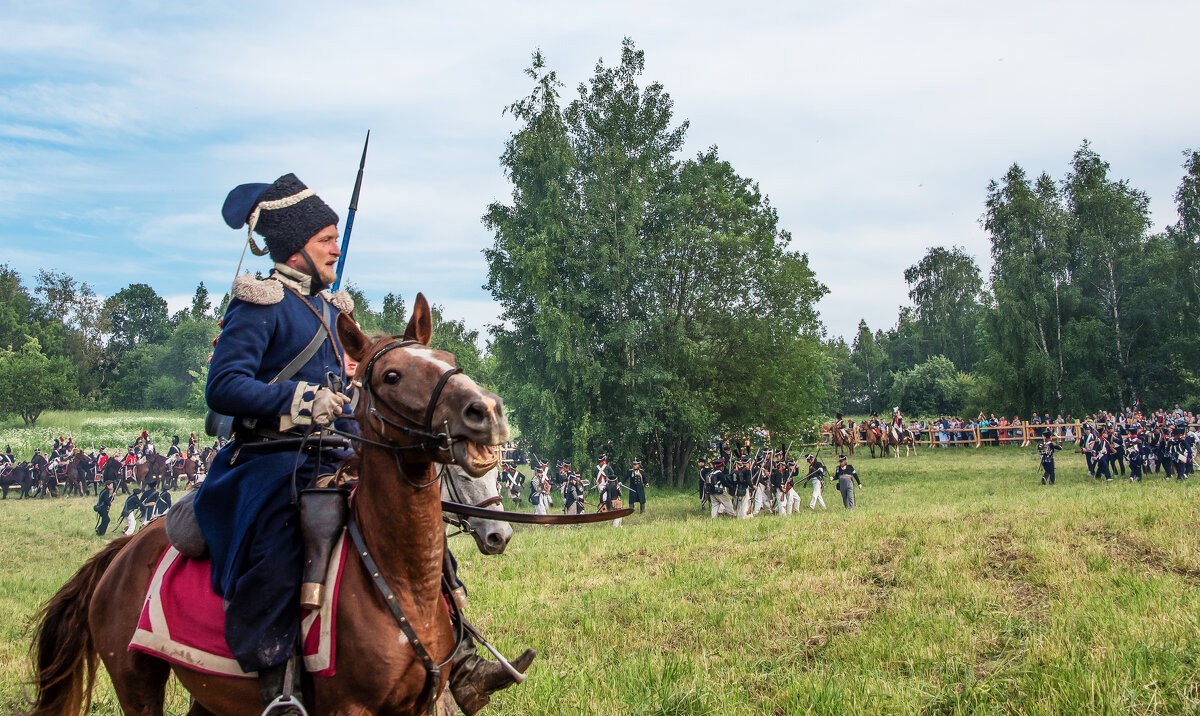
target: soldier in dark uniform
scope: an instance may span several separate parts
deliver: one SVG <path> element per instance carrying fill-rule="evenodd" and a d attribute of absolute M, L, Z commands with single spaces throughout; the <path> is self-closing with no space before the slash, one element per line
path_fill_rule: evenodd
<path fill-rule="evenodd" d="M 1129 438 L 1128 442 L 1127 453 L 1130 471 L 1130 482 L 1141 482 L 1145 458 L 1140 439 L 1135 435 Z"/>
<path fill-rule="evenodd" d="M 750 495 L 752 472 L 745 456 L 741 455 L 736 460 L 736 464 L 730 475 L 730 483 L 732 487 L 733 499 L 736 510 L 736 517 L 741 519 L 750 517 Z"/>
<path fill-rule="evenodd" d="M 157 482 L 153 480 L 149 480 L 146 484 L 146 488 L 143 492 L 141 502 L 141 515 L 143 526 L 151 520 L 155 516 L 155 512 L 160 494 L 157 489 Z"/>
<path fill-rule="evenodd" d="M 564 512 L 569 515 L 580 514 L 584 512 L 584 496 L 585 492 L 581 484 L 579 475 L 572 473 L 563 491 L 564 501 Z"/>
<path fill-rule="evenodd" d="M 41 453 L 40 449 L 35 448 L 35 452 L 30 461 L 30 475 L 31 491 L 35 493 L 37 497 L 45 498 L 48 488 L 46 477 L 49 477 L 49 484 L 53 484 L 54 478 L 52 475 L 44 476 L 44 472 L 49 463 L 46 457 Z M 26 491 L 26 496 L 31 496 L 30 491 Z"/>
<path fill-rule="evenodd" d="M 697 462 L 699 477 L 699 489 L 700 505 L 702 509 L 709 498 L 708 485 L 708 476 L 712 468 L 708 468 L 706 459 L 700 457 Z"/>
<path fill-rule="evenodd" d="M 713 462 L 713 467 L 708 473 L 705 485 L 707 496 L 711 504 L 711 517 L 715 519 L 718 515 L 725 514 L 731 516 L 737 516 L 730 494 L 734 490 L 735 478 L 724 472 L 725 464 L 723 458 L 718 458 Z"/>
<path fill-rule="evenodd" d="M 846 462 L 844 456 L 839 456 L 839 463 L 834 476 L 837 481 L 837 488 L 842 495 L 844 507 L 851 510 L 855 507 L 855 486 L 861 489 L 862 485 L 853 466 Z"/>
<path fill-rule="evenodd" d="M 1040 463 L 1043 470 L 1043 475 L 1041 479 L 1041 484 L 1055 485 L 1055 465 L 1054 452 L 1063 449 L 1053 439 L 1051 431 L 1047 430 L 1043 432 L 1044 440 L 1038 446 L 1038 451 L 1041 456 Z"/>
<path fill-rule="evenodd" d="M 292 501 L 293 475 L 298 476 L 295 488 L 304 491 L 311 476 L 331 474 L 351 452 L 323 441 L 298 456 L 292 444 L 282 449 L 271 446 L 317 426 L 333 424 L 345 432 L 355 428 L 348 419 L 344 351 L 333 328 L 340 314 L 354 310 L 350 294 L 324 290 L 337 279 L 336 264 L 340 254 L 336 213 L 291 173 L 270 184 L 242 184 L 229 193 L 221 212 L 230 228 L 249 227 L 251 248 L 255 231 L 264 238 L 275 269 L 263 280 L 247 274 L 237 277 L 209 367 L 206 397 L 210 410 L 234 418 L 233 439 L 218 452 L 194 502 L 195 515 L 211 553 L 213 589 L 226 603 L 225 639 L 242 670 L 258 672 L 261 697 L 269 705 L 282 693 L 286 665 L 294 652 L 300 625 L 300 587 L 304 557 L 298 506 Z M 479 658 L 469 638 L 454 655 L 449 686 L 460 708 L 472 715 L 485 706 L 491 692 L 515 683 L 500 665 Z M 292 707 L 272 710 L 274 716 L 299 712 Z M 289 366 L 301 355 L 312 355 L 301 366 Z M 305 351 L 315 336 L 320 338 L 313 353 Z M 527 653 L 513 662 L 527 664 L 533 658 Z"/>
<path fill-rule="evenodd" d="M 646 499 L 645 495 L 646 481 L 642 469 L 640 459 L 635 458 L 632 467 L 627 474 L 626 486 L 628 488 L 630 508 L 635 503 L 639 503 L 639 512 L 644 513 Z"/>
<path fill-rule="evenodd" d="M 97 524 L 95 530 L 96 536 L 103 536 L 107 531 L 110 521 L 110 511 L 114 496 L 114 492 L 115 486 L 113 480 L 109 480 L 104 483 L 103 489 L 99 492 L 97 502 L 93 508 L 97 515 Z"/>
<path fill-rule="evenodd" d="M 809 467 L 808 472 L 802 481 L 802 485 L 806 485 L 811 482 L 813 487 L 813 491 L 809 506 L 809 510 L 814 510 L 818 503 L 824 510 L 826 507 L 822 494 L 826 472 L 826 468 L 822 463 L 818 461 L 815 455 L 810 454 L 806 456 Z M 839 456 L 839 465 L 845 461 L 845 455 Z"/>
<path fill-rule="evenodd" d="M 785 484 L 787 467 L 781 455 L 777 455 L 772 461 L 773 465 L 769 475 L 769 487 L 771 495 L 775 501 L 777 513 L 782 515 L 785 511 L 784 493 L 783 489 Z"/>
<path fill-rule="evenodd" d="M 607 510 L 612 498 L 608 495 L 610 483 L 615 483 L 615 475 L 612 467 L 607 464 L 607 456 L 602 454 L 598 458 L 594 473 L 592 484 L 592 488 L 596 490 L 598 494 L 598 503 Z M 619 493 L 619 486 L 617 490 Z"/>
<path fill-rule="evenodd" d="M 1090 445 L 1093 452 L 1094 477 L 1098 480 L 1103 477 L 1106 481 L 1112 481 L 1113 477 L 1109 469 L 1110 453 L 1110 446 L 1102 433 L 1097 435 Z"/>
<path fill-rule="evenodd" d="M 1124 476 L 1126 471 L 1125 464 L 1125 458 L 1124 435 L 1115 431 L 1110 428 L 1106 437 L 1110 447 L 1110 468 L 1114 476 L 1119 475 Z"/>
<path fill-rule="evenodd" d="M 123 504 L 123 509 L 119 519 L 125 522 L 126 526 L 123 534 L 127 536 L 133 535 L 137 529 L 137 516 L 142 507 L 141 495 L 143 491 L 139 488 L 135 488 Z"/>

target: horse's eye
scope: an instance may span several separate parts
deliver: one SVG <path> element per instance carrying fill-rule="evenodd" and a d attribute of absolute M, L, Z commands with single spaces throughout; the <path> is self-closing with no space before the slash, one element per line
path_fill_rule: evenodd
<path fill-rule="evenodd" d="M 394 370 L 389 370 L 384 375 L 383 379 L 386 384 L 395 385 L 399 383 L 401 379 L 400 373 Z"/>

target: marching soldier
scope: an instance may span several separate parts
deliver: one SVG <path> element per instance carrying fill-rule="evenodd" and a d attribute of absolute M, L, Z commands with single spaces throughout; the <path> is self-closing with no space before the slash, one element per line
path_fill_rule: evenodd
<path fill-rule="evenodd" d="M 785 464 L 783 477 L 781 514 L 785 513 L 789 515 L 794 513 L 799 507 L 802 502 L 794 481 L 798 471 L 797 465 L 795 459 L 788 459 Z"/>
<path fill-rule="evenodd" d="M 119 519 L 126 521 L 126 527 L 123 533 L 126 536 L 131 536 L 137 531 L 137 519 L 139 511 L 142 509 L 142 502 L 141 498 L 142 490 L 139 488 L 135 488 L 125 502 L 123 506 L 123 510 Z"/>
<path fill-rule="evenodd" d="M 1102 477 L 1107 481 L 1112 481 L 1113 477 L 1109 469 L 1111 447 L 1109 443 L 1105 438 L 1103 433 L 1095 434 L 1095 438 L 1090 445 L 1093 452 L 1093 462 L 1095 478 L 1098 480 Z"/>
<path fill-rule="evenodd" d="M 1145 458 L 1141 442 L 1135 434 L 1129 438 L 1128 442 L 1127 453 L 1130 471 L 1129 482 L 1141 482 Z"/>
<path fill-rule="evenodd" d="M 564 489 L 564 512 L 569 515 L 583 514 L 584 510 L 584 490 L 580 483 L 580 476 L 576 473 L 572 473 Z"/>
<path fill-rule="evenodd" d="M 1038 445 L 1038 451 L 1041 456 L 1040 461 L 1043 472 L 1041 480 L 1042 485 L 1055 485 L 1055 467 L 1054 452 L 1063 449 L 1054 440 L 1051 432 L 1047 430 L 1043 432 L 1044 441 Z"/>
<path fill-rule="evenodd" d="M 839 463 L 835 473 L 838 490 L 842 495 L 844 507 L 852 510 L 855 506 L 855 486 L 861 489 L 862 485 L 853 466 L 847 463 L 845 455 L 839 455 Z"/>
<path fill-rule="evenodd" d="M 146 484 L 146 489 L 143 491 L 141 503 L 141 514 L 143 527 L 151 521 L 156 515 L 156 511 L 160 494 L 157 490 L 157 482 L 153 480 L 148 480 Z"/>
<path fill-rule="evenodd" d="M 746 457 L 742 455 L 737 458 L 736 466 L 730 475 L 730 483 L 733 489 L 736 506 L 736 518 L 741 519 L 747 519 L 751 516 L 750 507 L 751 471 Z"/>
<path fill-rule="evenodd" d="M 729 493 L 734 482 L 724 471 L 725 463 L 721 457 L 714 461 L 712 470 L 707 474 L 706 489 L 711 506 L 711 517 L 715 518 L 719 515 L 723 514 L 733 517 L 737 516 L 734 506 Z"/>
<path fill-rule="evenodd" d="M 781 455 L 773 459 L 774 464 L 769 477 L 769 482 L 771 493 L 775 501 L 777 513 L 781 515 L 785 514 L 785 495 L 784 486 L 786 478 L 787 467 Z"/>
<path fill-rule="evenodd" d="M 97 523 L 95 529 L 96 536 L 102 536 L 106 533 L 110 523 L 110 511 L 114 496 L 115 485 L 111 479 L 105 482 L 103 489 L 99 492 L 97 502 L 93 508 L 97 515 Z"/>
<path fill-rule="evenodd" d="M 822 495 L 826 467 L 816 459 L 816 456 L 810 454 L 806 456 L 809 466 L 809 471 L 801 484 L 811 482 L 813 490 L 809 506 L 809 510 L 815 510 L 815 506 L 819 503 L 823 510 L 827 508 Z M 839 467 L 845 460 L 845 455 L 839 455 Z"/>
<path fill-rule="evenodd" d="M 639 513 L 644 513 L 646 499 L 645 495 L 646 487 L 646 481 L 643 473 L 640 459 L 635 458 L 633 462 L 632 467 L 628 472 L 626 481 L 629 494 L 630 508 L 635 503 L 639 503 Z"/>
<path fill-rule="evenodd" d="M 534 473 L 534 476 L 530 483 L 529 503 L 535 507 L 535 514 L 545 515 L 549 506 L 550 490 L 550 481 L 547 475 L 547 466 L 543 462 L 540 469 Z"/>

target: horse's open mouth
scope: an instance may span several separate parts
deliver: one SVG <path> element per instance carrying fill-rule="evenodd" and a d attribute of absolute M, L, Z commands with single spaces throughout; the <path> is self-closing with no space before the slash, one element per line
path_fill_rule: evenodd
<path fill-rule="evenodd" d="M 457 464 L 474 477 L 478 477 L 495 467 L 499 461 L 499 451 L 496 447 L 463 439 L 456 441 L 453 446 L 453 455 Z"/>

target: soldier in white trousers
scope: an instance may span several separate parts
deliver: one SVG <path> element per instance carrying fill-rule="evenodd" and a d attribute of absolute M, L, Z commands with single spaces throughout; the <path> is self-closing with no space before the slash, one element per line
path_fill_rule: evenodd
<path fill-rule="evenodd" d="M 825 466 L 817 460 L 814 455 L 810 454 L 806 456 L 809 466 L 809 471 L 803 482 L 811 482 L 813 489 L 812 499 L 808 508 L 812 511 L 819 502 L 823 509 L 826 508 L 822 495 L 823 482 L 826 470 Z"/>

